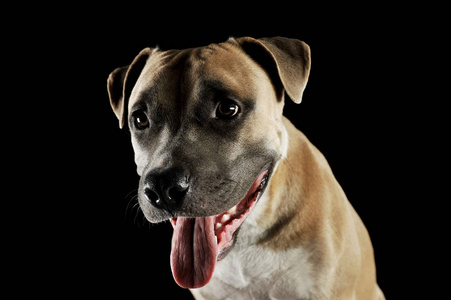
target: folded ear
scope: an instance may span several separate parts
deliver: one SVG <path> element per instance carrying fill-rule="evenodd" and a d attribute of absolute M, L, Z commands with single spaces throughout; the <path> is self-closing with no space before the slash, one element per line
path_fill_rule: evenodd
<path fill-rule="evenodd" d="M 299 104 L 301 102 L 303 93 L 306 86 L 310 71 L 311 62 L 310 49 L 308 45 L 300 40 L 278 37 L 256 39 L 248 37 L 235 39 L 245 52 L 265 69 L 273 81 L 280 82 L 287 94 L 294 102 Z"/>
<path fill-rule="evenodd" d="M 140 52 L 129 66 L 127 66 L 115 69 L 109 76 L 107 82 L 107 87 L 111 106 L 115 114 L 119 120 L 119 125 L 122 129 L 127 118 L 127 108 L 128 102 L 131 92 L 143 69 L 149 57 L 156 49 L 146 48 Z"/>

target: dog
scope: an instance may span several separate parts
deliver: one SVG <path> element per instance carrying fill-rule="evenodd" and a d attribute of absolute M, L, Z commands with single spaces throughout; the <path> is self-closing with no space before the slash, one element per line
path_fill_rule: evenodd
<path fill-rule="evenodd" d="M 146 218 L 153 223 L 169 221 L 174 228 L 170 261 L 173 276 L 179 286 L 189 288 L 195 299 L 386 299 L 377 283 L 373 250 L 369 235 L 362 221 L 347 199 L 324 157 L 300 131 L 282 114 L 285 101 L 301 102 L 310 72 L 311 58 L 309 46 L 300 40 L 278 37 L 256 39 L 249 37 L 241 37 L 199 48 L 163 51 L 157 47 L 143 49 L 129 66 L 115 69 L 108 78 L 107 85 L 110 103 L 121 127 L 129 127 L 139 177 L 138 202 Z"/>

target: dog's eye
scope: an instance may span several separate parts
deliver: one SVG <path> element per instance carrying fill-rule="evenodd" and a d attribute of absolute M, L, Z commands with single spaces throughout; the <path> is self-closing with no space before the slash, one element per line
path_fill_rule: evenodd
<path fill-rule="evenodd" d="M 149 120 L 146 114 L 142 110 L 138 110 L 133 114 L 134 122 L 136 128 L 141 130 L 146 128 L 149 127 Z"/>
<path fill-rule="evenodd" d="M 228 119 L 233 117 L 237 115 L 240 110 L 240 108 L 233 100 L 227 99 L 222 101 L 221 101 L 218 106 L 216 112 L 216 117 L 222 119 Z"/>

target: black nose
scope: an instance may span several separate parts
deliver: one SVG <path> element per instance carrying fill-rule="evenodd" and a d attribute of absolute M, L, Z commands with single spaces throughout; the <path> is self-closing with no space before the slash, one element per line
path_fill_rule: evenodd
<path fill-rule="evenodd" d="M 157 208 L 172 211 L 181 205 L 188 191 L 189 187 L 188 177 L 185 173 L 178 169 L 172 168 L 173 169 L 161 170 L 156 170 L 148 173 L 144 179 L 143 192 L 145 197 L 151 204 Z"/>

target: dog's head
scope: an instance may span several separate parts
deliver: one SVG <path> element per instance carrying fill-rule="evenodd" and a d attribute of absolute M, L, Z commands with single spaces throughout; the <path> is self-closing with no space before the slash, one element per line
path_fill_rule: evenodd
<path fill-rule="evenodd" d="M 174 239 L 182 239 L 177 234 L 196 234 L 196 227 L 211 227 L 218 240 L 219 258 L 223 257 L 233 241 L 233 235 L 262 193 L 283 151 L 283 134 L 282 113 L 285 95 L 300 104 L 310 70 L 310 48 L 301 41 L 279 37 L 258 39 L 246 37 L 235 39 L 231 38 L 227 42 L 194 49 L 162 51 L 157 48 L 147 48 L 141 51 L 130 65 L 113 71 L 108 79 L 108 90 L 112 107 L 119 120 L 120 128 L 127 125 L 131 133 L 138 173 L 141 177 L 138 195 L 139 204 L 149 222 L 159 222 L 170 219 L 175 229 L 178 225 L 185 228 L 174 231 Z M 177 281 L 183 286 L 192 287 L 204 284 L 204 280 L 198 278 L 197 282 Z M 206 234 L 205 238 L 211 240 L 214 236 Z"/>

